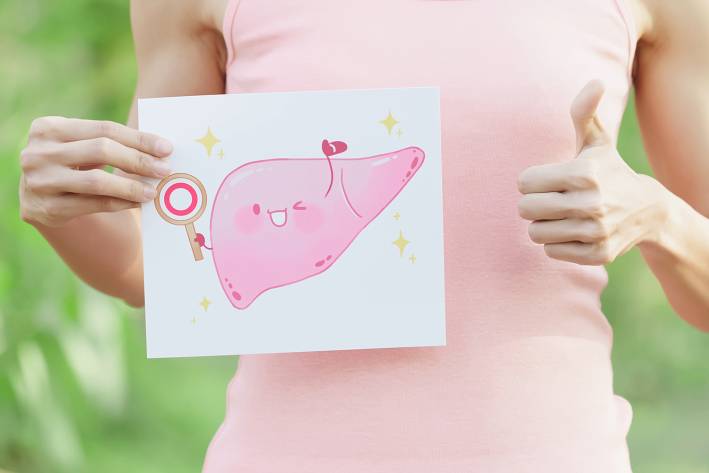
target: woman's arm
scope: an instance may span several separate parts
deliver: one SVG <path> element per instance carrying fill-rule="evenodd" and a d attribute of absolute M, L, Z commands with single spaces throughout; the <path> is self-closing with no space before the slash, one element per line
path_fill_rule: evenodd
<path fill-rule="evenodd" d="M 662 193 L 668 219 L 660 228 L 655 238 L 640 244 L 640 250 L 661 284 L 670 302 L 677 312 L 689 322 L 705 330 L 709 330 L 709 116 L 709 2 L 698 0 L 667 1 L 661 0 L 646 0 L 648 24 L 646 33 L 639 47 L 636 65 L 636 91 L 638 116 L 650 162 L 657 178 L 664 186 Z"/>
<path fill-rule="evenodd" d="M 28 146 L 23 153 L 23 174 L 20 189 L 22 218 L 36 227 L 77 275 L 97 289 L 120 298 L 135 306 L 143 305 L 143 276 L 139 210 L 135 204 L 149 199 L 151 194 L 134 180 L 131 173 L 154 177 L 160 175 L 151 164 L 167 154 L 157 149 L 157 137 L 137 132 L 137 115 L 134 101 L 127 128 L 114 123 L 46 117 L 35 121 Z M 199 2 L 175 2 L 170 0 L 132 1 L 132 22 L 139 71 L 135 97 L 145 97 L 223 93 L 224 47 L 220 31 L 223 0 Z M 116 166 L 114 177 L 103 171 L 103 165 Z"/>
<path fill-rule="evenodd" d="M 603 94 L 603 86 L 597 82 L 590 83 L 578 96 L 570 109 L 577 133 L 578 151 L 577 158 L 566 163 L 532 166 L 519 175 L 518 186 L 523 196 L 519 203 L 520 216 L 531 221 L 528 232 L 532 241 L 544 245 L 545 252 L 552 258 L 583 264 L 605 264 L 637 245 L 663 288 L 671 304 L 683 318 L 700 329 L 709 331 L 709 175 L 709 54 L 709 3 L 702 0 L 637 0 L 631 3 L 635 8 L 643 34 L 639 47 L 636 65 L 637 109 L 651 163 L 658 179 L 637 174 L 622 160 L 595 113 Z"/>

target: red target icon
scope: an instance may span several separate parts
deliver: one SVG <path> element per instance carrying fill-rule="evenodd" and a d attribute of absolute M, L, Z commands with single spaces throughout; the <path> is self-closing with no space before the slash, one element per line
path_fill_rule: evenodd
<path fill-rule="evenodd" d="M 202 260 L 203 256 L 193 222 L 200 218 L 206 208 L 207 200 L 206 190 L 200 181 L 194 176 L 183 173 L 177 173 L 166 177 L 158 184 L 156 196 L 154 202 L 158 214 L 166 221 L 175 225 L 181 225 L 185 227 L 189 241 L 195 260 Z"/>

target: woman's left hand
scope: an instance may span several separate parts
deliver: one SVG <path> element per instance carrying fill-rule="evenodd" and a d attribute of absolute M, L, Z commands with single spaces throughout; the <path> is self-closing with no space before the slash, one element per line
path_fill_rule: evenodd
<path fill-rule="evenodd" d="M 578 156 L 572 161 L 534 166 L 523 171 L 518 177 L 518 188 L 523 195 L 518 205 L 520 217 L 532 221 L 529 227 L 529 237 L 536 243 L 543 244 L 546 254 L 552 258 L 587 265 L 603 265 L 611 262 L 637 244 L 648 241 L 656 241 L 667 216 L 665 187 L 650 176 L 637 174 L 624 162 L 613 145 L 613 141 L 595 114 L 605 89 L 599 81 L 591 81 L 579 94 L 572 105 L 571 112 L 576 131 Z"/>

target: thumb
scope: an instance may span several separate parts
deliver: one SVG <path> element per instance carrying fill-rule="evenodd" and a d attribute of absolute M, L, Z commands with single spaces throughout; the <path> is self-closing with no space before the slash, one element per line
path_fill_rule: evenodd
<path fill-rule="evenodd" d="M 576 132 L 577 144 L 577 152 L 580 152 L 583 148 L 603 145 L 611 143 L 611 139 L 605 130 L 597 115 L 597 110 L 605 92 L 604 84 L 597 80 L 592 80 L 584 87 L 575 99 L 571 107 L 571 114 Z"/>

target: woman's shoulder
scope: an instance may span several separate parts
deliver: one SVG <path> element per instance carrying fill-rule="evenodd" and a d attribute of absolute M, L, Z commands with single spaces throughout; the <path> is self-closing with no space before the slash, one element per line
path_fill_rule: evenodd
<path fill-rule="evenodd" d="M 133 24 L 152 24 L 153 28 L 167 28 L 179 32 L 191 33 L 210 30 L 220 32 L 223 20 L 224 13 L 230 0 L 195 0 L 185 1 L 163 0 L 152 0 L 148 2 L 140 0 L 131 0 L 131 19 Z"/>
<path fill-rule="evenodd" d="M 709 0 L 623 0 L 627 4 L 637 28 L 639 38 L 648 44 L 659 44 L 679 34 L 707 34 L 709 30 Z"/>
<path fill-rule="evenodd" d="M 224 93 L 223 75 L 226 58 L 226 49 L 221 26 L 228 0 L 131 0 L 131 22 L 139 73 L 137 91 L 138 97 L 184 95 L 195 95 L 209 93 Z"/>

